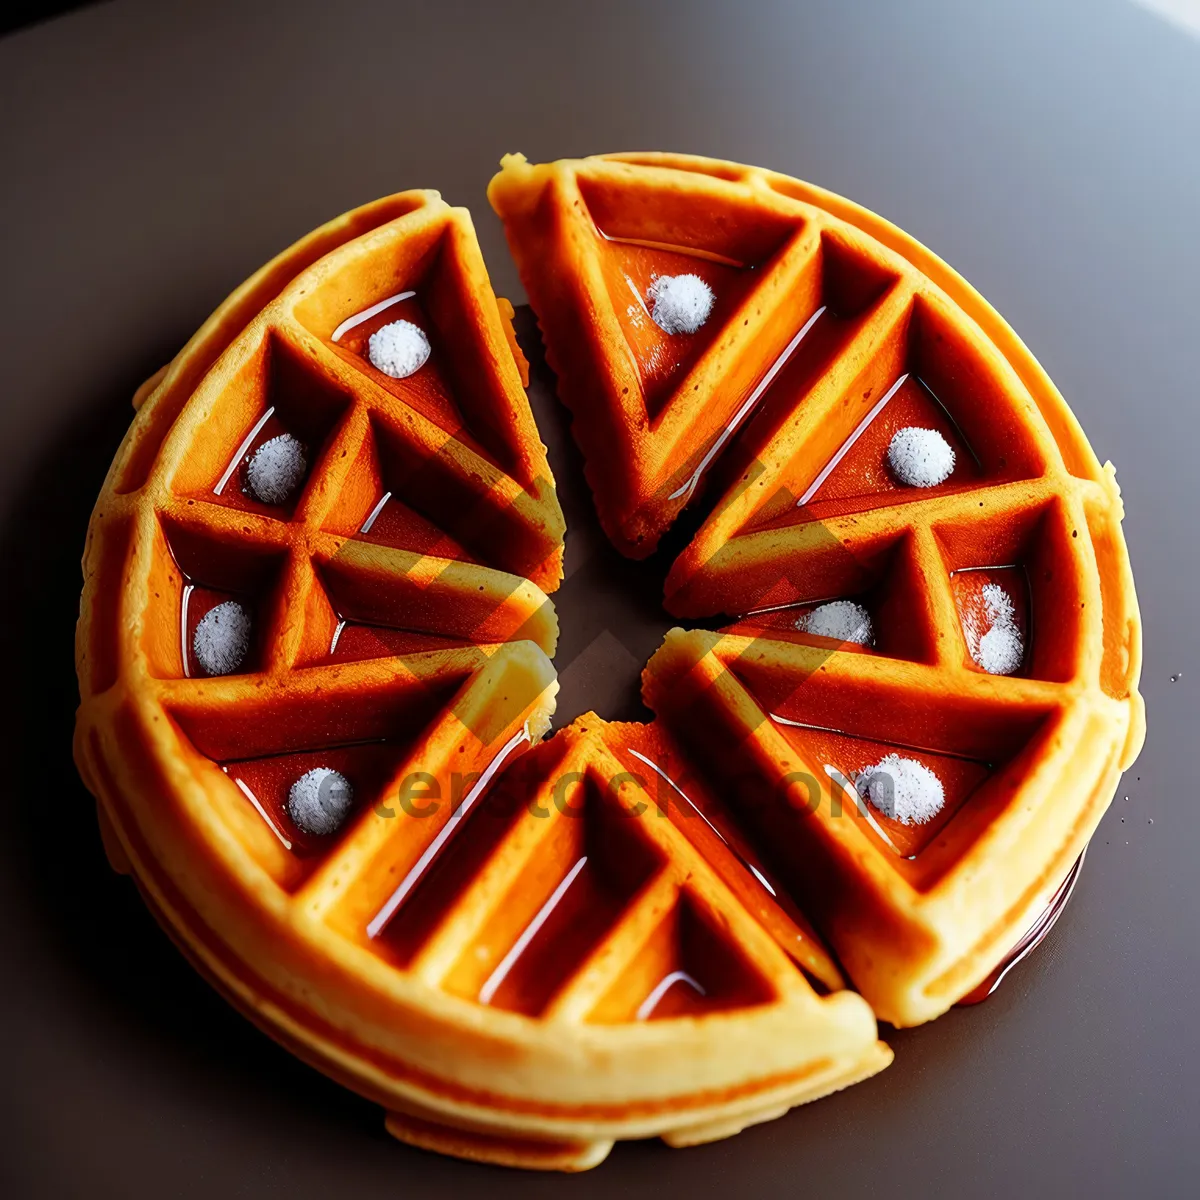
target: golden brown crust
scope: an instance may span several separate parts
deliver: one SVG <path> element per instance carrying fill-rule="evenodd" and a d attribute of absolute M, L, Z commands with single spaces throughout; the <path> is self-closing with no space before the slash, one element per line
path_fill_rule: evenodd
<path fill-rule="evenodd" d="M 75 758 L 98 803 L 109 861 L 132 875 L 159 919 L 221 993 L 293 1052 L 386 1108 L 394 1135 L 426 1149 L 513 1166 L 580 1171 L 598 1163 L 616 1139 L 659 1135 L 675 1146 L 722 1137 L 879 1071 L 891 1060 L 867 1002 L 843 988 L 846 974 L 882 1015 L 902 1025 L 936 1016 L 986 975 L 1030 923 L 1085 844 L 1143 739 L 1140 626 L 1112 472 L 1099 466 L 1065 403 L 1003 321 L 948 267 L 888 223 L 816 188 L 751 168 L 676 155 L 622 155 L 536 167 L 510 160 L 492 186 L 570 405 L 605 529 L 626 552 L 643 555 L 708 478 L 722 498 L 667 580 L 673 612 L 742 614 L 775 588 L 792 604 L 889 571 L 911 630 L 905 655 L 837 652 L 747 629 L 671 634 L 644 674 L 652 725 L 610 725 L 590 713 L 539 746 L 554 705 L 556 618 L 546 594 L 561 578 L 562 522 L 544 453 L 520 387 L 526 377 L 507 302 L 493 297 L 467 215 L 420 191 L 357 209 L 297 243 L 234 293 L 167 368 L 138 391 L 138 414 L 112 468 L 90 525 L 76 654 L 82 694 Z M 975 487 L 826 514 L 785 511 L 856 416 L 846 398 L 875 392 L 921 338 L 950 347 L 930 359 L 947 378 L 983 387 L 1007 452 L 1002 468 Z M 920 854 L 886 859 L 857 822 L 831 819 L 829 789 L 804 817 L 766 825 L 721 782 L 731 769 L 768 787 L 800 769 L 824 781 L 823 762 L 792 732 L 819 708 L 853 731 L 898 742 L 916 723 L 928 744 L 989 760 L 990 775 Z M 671 242 L 674 212 L 703 227 L 719 258 L 769 265 L 651 419 L 573 201 L 586 195 L 649 242 Z M 301 854 L 235 784 L 238 763 L 326 748 L 371 748 L 380 773 L 342 835 Z M 1025 678 L 987 677 L 968 660 L 947 576 L 999 545 L 1054 573 L 1034 612 L 1060 636 L 1038 640 Z M 827 263 L 868 299 L 852 335 L 804 396 L 721 457 L 721 431 L 822 286 Z M 331 335 L 342 320 L 415 281 L 456 358 L 452 388 L 421 392 L 386 380 Z M 273 513 L 214 492 L 214 481 L 272 395 L 312 428 L 321 453 L 292 511 Z M 182 602 L 192 577 L 221 591 L 252 591 L 264 636 L 246 675 L 191 679 Z M 400 543 L 384 544 L 361 529 L 384 481 L 416 478 L 435 504 L 410 516 Z M 803 867 L 811 886 L 772 886 L 754 855 L 772 834 Z M 346 657 L 332 655 L 345 616 L 373 634 Z M 455 824 L 467 803 L 499 808 Z"/>

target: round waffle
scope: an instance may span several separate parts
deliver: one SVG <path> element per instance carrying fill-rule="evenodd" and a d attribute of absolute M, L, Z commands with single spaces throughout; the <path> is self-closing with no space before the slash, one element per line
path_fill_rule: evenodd
<path fill-rule="evenodd" d="M 77 652 L 81 691 L 75 758 L 97 801 L 107 849 L 190 959 L 238 1007 L 297 1054 L 384 1107 L 395 1136 L 428 1149 L 509 1165 L 577 1170 L 600 1162 L 615 1139 L 658 1135 L 674 1146 L 718 1138 L 876 1072 L 891 1061 L 867 1002 L 898 1024 L 928 1019 L 980 984 L 1060 887 L 1140 743 L 1139 628 L 1113 484 L 1037 364 L 975 292 L 904 235 L 846 202 L 776 175 L 713 161 L 650 154 L 533 167 L 510 158 L 492 188 L 569 407 L 605 528 L 626 553 L 644 555 L 687 505 L 718 498 L 668 577 L 667 605 L 681 616 L 731 615 L 727 631 L 675 631 L 646 669 L 651 725 L 582 718 L 543 743 L 555 697 L 553 591 L 561 577 L 563 521 L 527 401 L 508 303 L 493 296 L 468 217 L 430 192 L 407 192 L 359 209 L 311 234 L 252 277 L 134 399 L 139 413 L 114 462 L 90 525 Z M 860 801 L 853 774 L 897 746 L 938 772 L 948 793 L 943 817 L 916 833 Z M 959 452 L 955 475 L 920 498 L 897 492 L 877 466 L 887 421 L 930 417 Z M 679 344 L 646 323 L 655 278 L 694 274 L 714 297 L 706 333 Z M 1015 678 L 979 669 L 983 586 L 1007 587 L 1024 652 Z M 869 646 L 798 629 L 817 602 L 855 597 L 874 622 Z M 687 340 L 701 290 L 686 282 L 672 327 Z"/>

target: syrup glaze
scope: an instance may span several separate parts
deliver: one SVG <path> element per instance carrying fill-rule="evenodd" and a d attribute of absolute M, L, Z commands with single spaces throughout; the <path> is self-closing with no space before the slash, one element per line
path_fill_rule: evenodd
<path fill-rule="evenodd" d="M 740 900 L 786 952 L 820 988 L 834 990 L 845 985 L 841 973 L 813 927 L 721 805 L 690 771 L 681 779 L 681 769 L 687 770 L 687 762 L 669 741 L 651 727 L 624 726 L 628 739 L 614 748 L 623 764 L 642 780 L 644 789 L 653 796 L 660 812 L 666 814 Z"/>
<path fill-rule="evenodd" d="M 470 552 L 460 542 L 417 511 L 406 504 L 391 490 L 382 492 L 361 526 L 358 535 L 362 540 L 440 558 L 466 562 L 479 562 L 478 557 Z"/>
<path fill-rule="evenodd" d="M 351 402 L 350 396 L 314 366 L 308 356 L 277 334 L 266 339 L 257 358 L 247 368 L 237 385 L 211 415 L 208 436 L 215 446 L 228 445 L 228 457 L 216 478 L 208 476 L 203 457 L 183 463 L 175 484 L 183 494 L 280 520 L 291 520 L 303 496 L 308 480 L 320 472 L 321 458 Z M 248 464 L 263 444 L 287 433 L 302 447 L 305 468 L 303 476 L 280 503 L 267 503 L 255 498 L 248 485 Z"/>
<path fill-rule="evenodd" d="M 707 348 L 754 282 L 754 272 L 748 265 L 686 247 L 651 244 L 608 237 L 597 228 L 602 273 L 615 311 L 619 316 L 629 349 L 638 371 L 649 418 L 653 420 L 676 384 Z M 694 334 L 667 334 L 652 320 L 647 294 L 651 284 L 660 276 L 697 275 L 714 291 L 714 306 L 703 326 Z"/>
<path fill-rule="evenodd" d="M 345 826 L 362 806 L 373 802 L 388 779 L 402 750 L 392 743 L 375 742 L 336 747 L 222 763 L 222 770 L 235 784 L 288 850 L 302 858 L 324 854 L 339 834 L 316 836 L 298 828 L 288 812 L 289 791 L 293 783 L 308 771 L 320 767 L 328 767 L 344 775 L 353 790 L 353 805 Z"/>
<path fill-rule="evenodd" d="M 587 855 L 578 857 L 520 933 L 500 963 L 494 968 L 476 994 L 480 1003 L 532 1014 L 542 1012 L 560 986 L 572 975 L 614 924 L 631 895 L 616 883 L 606 871 L 591 864 Z"/>
<path fill-rule="evenodd" d="M 834 787 L 832 803 L 844 817 L 863 821 L 880 843 L 900 858 L 913 858 L 932 841 L 968 798 L 991 775 L 990 763 L 919 747 L 872 739 L 796 721 L 771 713 L 771 718 L 809 762 L 820 762 Z M 938 814 L 922 825 L 906 825 L 886 815 L 857 793 L 854 783 L 862 772 L 875 765 L 892 752 L 919 762 L 932 771 L 942 783 L 946 801 Z"/>
<path fill-rule="evenodd" d="M 448 649 L 473 644 L 465 640 L 411 630 L 397 629 L 357 622 L 342 618 L 335 629 L 328 654 L 321 662 L 350 662 L 405 655 L 431 650 Z"/>
<path fill-rule="evenodd" d="M 685 971 L 677 969 L 669 972 L 655 986 L 636 1011 L 635 1021 L 679 1015 L 684 1012 L 693 1011 L 696 1006 L 688 1003 L 693 997 L 704 998 L 707 994 L 706 989 L 695 979 Z"/>
<path fill-rule="evenodd" d="M 878 637 L 879 628 L 874 595 L 860 595 L 849 597 L 832 597 L 811 602 L 781 605 L 757 610 L 746 614 L 729 625 L 721 628 L 720 632 L 737 636 L 752 637 L 763 636 L 774 640 L 821 647 L 825 649 L 863 654 L 875 654 L 874 644 L 862 644 L 852 641 L 845 641 L 797 629 L 797 621 L 830 600 L 850 599 L 867 610 Z"/>
<path fill-rule="evenodd" d="M 821 305 L 797 330 L 798 339 L 777 363 L 778 372 L 763 379 L 767 383 L 752 410 L 734 433 L 732 442 L 713 468 L 713 488 L 720 493 L 727 491 L 751 468 L 757 458 L 794 412 L 797 406 L 819 381 L 858 329 L 860 322 L 839 312 L 828 302 Z"/>
<path fill-rule="evenodd" d="M 536 1016 L 545 1011 L 560 990 L 616 926 L 625 910 L 663 864 L 658 852 L 639 837 L 617 802 L 591 779 L 571 772 L 555 773 L 526 796 L 526 803 L 542 804 L 543 817 L 535 810 L 524 819 L 524 832 L 538 840 L 541 850 L 513 881 L 509 893 L 487 923 L 472 952 L 465 953 L 445 979 L 448 989 L 483 1003 Z"/>
<path fill-rule="evenodd" d="M 705 475 L 731 438 L 735 437 L 745 422 L 753 416 L 765 396 L 769 395 L 776 380 L 805 345 L 812 331 L 820 322 L 827 310 L 820 308 L 808 319 L 783 350 L 717 436 L 691 474 L 668 498 L 672 500 L 684 498 L 687 503 Z"/>
<path fill-rule="evenodd" d="M 953 419 L 931 390 L 915 376 L 907 373 L 898 378 L 854 430 L 796 503 L 813 519 L 824 519 L 860 510 L 868 500 L 873 506 L 881 493 L 904 492 L 919 496 L 930 495 L 971 485 L 983 477 L 979 465 Z M 944 482 L 928 488 L 911 489 L 897 481 L 887 465 L 887 449 L 895 433 L 909 425 L 938 431 L 955 453 L 955 468 Z"/>
<path fill-rule="evenodd" d="M 416 292 L 406 292 L 390 298 L 385 308 L 371 307 L 377 310 L 368 317 L 369 309 L 343 322 L 329 343 L 339 355 L 367 374 L 381 387 L 420 412 L 449 433 L 456 433 L 464 427 L 463 415 L 458 406 L 443 362 L 444 354 L 439 345 L 438 331 L 422 305 Z M 431 352 L 427 361 L 413 374 L 403 378 L 394 378 L 374 368 L 367 355 L 370 336 L 384 326 L 400 320 L 408 321 L 422 330 L 431 343 Z"/>
<path fill-rule="evenodd" d="M 958 1006 L 965 1007 L 981 1003 L 994 993 L 1011 969 L 1032 953 L 1048 934 L 1070 901 L 1081 871 L 1086 853 L 1086 846 L 1057 890 L 1044 911 L 1005 957 L 985 978 L 978 986 L 958 1001 Z"/>
<path fill-rule="evenodd" d="M 489 785 L 508 759 L 522 751 L 530 743 L 530 734 L 527 726 L 511 737 L 460 799 L 411 869 L 405 875 L 367 926 L 367 937 L 376 939 L 385 932 L 413 893 L 429 882 L 441 860 L 453 843 L 471 824 L 466 819 L 481 799 L 489 793 Z M 476 821 L 475 828 L 483 827 Z"/>
<path fill-rule="evenodd" d="M 251 616 L 250 644 L 240 664 L 231 674 L 245 674 L 257 670 L 261 663 L 260 616 L 254 599 L 241 594 L 211 588 L 192 582 L 185 576 L 181 595 L 179 623 L 181 656 L 184 678 L 205 678 L 209 674 L 197 659 L 194 642 L 196 628 L 207 613 L 222 603 L 233 601 L 242 606 Z"/>
<path fill-rule="evenodd" d="M 294 511 L 312 470 L 314 455 L 321 447 L 307 445 L 303 436 L 282 418 L 279 410 L 274 406 L 267 409 L 251 428 L 213 489 L 213 495 L 227 506 L 287 520 Z M 258 449 L 267 442 L 284 434 L 289 434 L 297 439 L 303 447 L 307 465 L 304 476 L 282 504 L 269 504 L 257 499 L 252 493 L 247 482 L 248 466 Z"/>
<path fill-rule="evenodd" d="M 768 1002 L 772 997 L 771 988 L 744 959 L 736 941 L 730 938 L 728 929 L 717 928 L 713 915 L 705 911 L 686 891 L 630 962 L 622 978 L 600 1000 L 587 1018 L 595 1024 L 668 1019 L 681 1016 L 696 1016 Z"/>

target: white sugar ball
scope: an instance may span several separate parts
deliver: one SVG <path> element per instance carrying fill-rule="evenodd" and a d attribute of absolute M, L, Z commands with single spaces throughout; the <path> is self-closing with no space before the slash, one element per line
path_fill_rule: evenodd
<path fill-rule="evenodd" d="M 932 487 L 945 481 L 954 470 L 956 458 L 954 451 L 938 431 L 917 427 L 907 427 L 900 430 L 893 436 L 887 451 L 888 463 L 894 475 L 902 484 L 918 487 Z"/>
<path fill-rule="evenodd" d="M 1009 675 L 1018 670 L 1024 659 L 1024 640 L 1015 620 L 1015 610 L 1011 597 L 1000 584 L 988 583 L 980 591 L 990 628 L 981 637 L 969 637 L 969 649 L 975 663 L 990 674 Z"/>
<path fill-rule="evenodd" d="M 837 600 L 820 605 L 796 621 L 795 628 L 801 632 L 866 646 L 873 642 L 873 629 L 870 613 L 862 606 L 849 600 Z"/>
<path fill-rule="evenodd" d="M 251 628 L 251 616 L 240 603 L 230 600 L 217 605 L 208 611 L 198 623 L 193 636 L 193 648 L 196 659 L 207 675 L 216 676 L 231 674 L 241 666 L 249 648 Z"/>
<path fill-rule="evenodd" d="M 980 667 L 990 674 L 999 675 L 1008 675 L 1014 673 L 1021 666 L 1024 656 L 1024 647 L 1020 632 L 1015 626 L 996 624 L 980 638 L 977 654 L 974 659 Z"/>
<path fill-rule="evenodd" d="M 877 764 L 861 773 L 856 784 L 860 796 L 870 800 L 873 806 L 885 815 L 906 825 L 922 824 L 933 818 L 943 807 L 945 800 L 943 784 L 930 768 L 916 760 L 889 754 Z"/>
<path fill-rule="evenodd" d="M 661 276 L 653 281 L 648 290 L 648 298 L 653 304 L 651 315 L 656 324 L 668 334 L 694 333 L 704 324 L 711 312 L 714 302 L 714 294 L 708 284 L 699 276 L 692 274 L 675 276 Z"/>
<path fill-rule="evenodd" d="M 368 344 L 368 358 L 372 365 L 385 374 L 394 378 L 405 378 L 412 375 L 424 365 L 431 353 L 431 347 L 428 337 L 420 327 L 406 320 L 398 320 L 382 327 L 370 336 Z"/>
<path fill-rule="evenodd" d="M 340 828 L 349 812 L 353 801 L 353 789 L 347 778 L 339 772 L 327 767 L 318 767 L 307 772 L 294 782 L 289 793 L 288 812 L 295 825 L 304 832 L 313 836 L 326 836 L 335 832 Z"/>
<path fill-rule="evenodd" d="M 306 448 L 290 434 L 284 433 L 261 444 L 248 463 L 246 470 L 246 489 L 253 498 L 265 504 L 276 505 L 285 503 L 301 484 L 307 469 Z"/>

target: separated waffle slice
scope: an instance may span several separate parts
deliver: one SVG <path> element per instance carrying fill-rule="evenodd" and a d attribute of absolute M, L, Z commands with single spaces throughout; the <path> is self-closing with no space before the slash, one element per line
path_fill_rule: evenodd
<path fill-rule="evenodd" d="M 512 334 L 512 307 L 492 293 L 467 211 L 448 207 L 435 192 L 408 192 L 355 210 L 292 246 L 233 293 L 177 356 L 135 399 L 139 414 L 109 472 L 106 500 L 125 511 L 153 496 L 160 508 L 187 507 L 196 520 L 214 524 L 280 525 L 327 537 L 322 549 L 328 557 L 348 538 L 385 550 L 502 571 L 552 591 L 560 580 L 563 524 L 548 464 L 522 388 L 528 368 Z M 416 350 L 407 361 L 396 344 Z"/>
<path fill-rule="evenodd" d="M 854 647 L 832 648 L 821 637 L 786 637 L 741 625 L 741 633 L 672 632 L 643 676 L 646 699 L 667 731 L 712 775 L 722 815 L 768 867 L 782 892 L 809 912 L 857 987 L 880 1017 L 900 1026 L 935 1017 L 978 986 L 1037 923 L 1082 853 L 1129 758 L 1130 706 L 1096 690 L 1029 678 L 996 678 L 976 669 L 889 658 Z"/>
<path fill-rule="evenodd" d="M 712 461 L 757 403 L 765 373 L 795 337 L 798 316 L 819 288 L 820 231 L 782 197 L 744 183 L 734 167 L 720 177 L 601 157 L 532 166 L 519 155 L 509 155 L 489 187 L 489 199 L 505 225 L 508 241 L 544 336 L 548 362 L 557 374 L 559 397 L 569 408 L 601 522 L 616 547 L 633 558 L 647 557 L 681 509 L 692 499 Z"/>
<path fill-rule="evenodd" d="M 299 671 L 286 687 L 231 706 L 228 680 L 171 682 L 139 696 L 108 695 L 109 712 L 81 723 L 76 744 L 81 768 L 102 804 L 110 840 L 153 908 L 200 969 L 233 1001 L 303 1057 L 385 1106 L 392 1134 L 416 1145 L 506 1165 L 579 1170 L 601 1161 L 615 1139 L 659 1136 L 679 1147 L 718 1138 L 876 1073 L 891 1061 L 866 1002 L 852 993 L 809 923 L 715 822 L 716 803 L 667 737 L 645 726 L 610 726 L 588 715 L 540 746 L 555 685 L 547 660 L 529 643 L 496 647 L 479 664 L 465 651 L 434 651 L 393 662 Z M 356 804 L 343 829 L 325 839 L 301 838 L 288 817 L 285 782 L 314 763 L 333 764 L 355 783 Z"/>
<path fill-rule="evenodd" d="M 782 911 L 732 851 L 709 861 L 704 789 L 682 775 L 672 747 L 645 726 L 610 725 L 589 714 L 505 767 L 445 819 L 408 812 L 379 860 L 388 872 L 364 864 L 355 847 L 327 864 L 307 890 L 329 926 L 400 974 L 434 990 L 446 1021 L 462 1016 L 473 1036 L 445 1034 L 422 1054 L 437 1057 L 442 1080 L 398 1105 L 388 1127 L 405 1141 L 518 1165 L 592 1165 L 615 1139 L 659 1135 L 679 1146 L 720 1137 L 874 1073 L 890 1061 L 865 1002 L 845 989 L 840 973 L 802 914 Z M 509 1065 L 498 1075 L 471 1044 L 483 1033 Z M 683 811 L 667 770 L 683 779 L 697 808 Z M 355 875 L 371 886 L 344 886 Z M 433 803 L 426 787 L 419 807 Z"/>
<path fill-rule="evenodd" d="M 857 587 L 869 586 L 876 562 L 916 527 L 939 521 L 969 529 L 974 515 L 988 522 L 994 544 L 973 550 L 955 570 L 1012 566 L 994 555 L 1020 538 L 1002 527 L 1020 524 L 1022 511 L 1065 504 L 1089 525 L 1069 567 L 1101 577 L 1111 601 L 1113 686 L 1135 705 L 1140 646 L 1136 603 L 1120 528 L 1121 506 L 1111 471 L 1100 466 L 1069 408 L 1028 350 L 975 290 L 920 244 L 873 213 L 812 185 L 758 168 L 691 156 L 649 153 L 608 155 L 535 166 L 509 155 L 489 188 L 538 319 L 606 531 L 623 553 L 644 557 L 688 504 L 705 519 L 673 566 L 665 586 L 667 609 L 686 618 L 736 615 L 833 597 L 858 566 Z M 655 322 L 664 280 L 695 276 L 712 300 L 701 322 L 678 295 Z"/>

